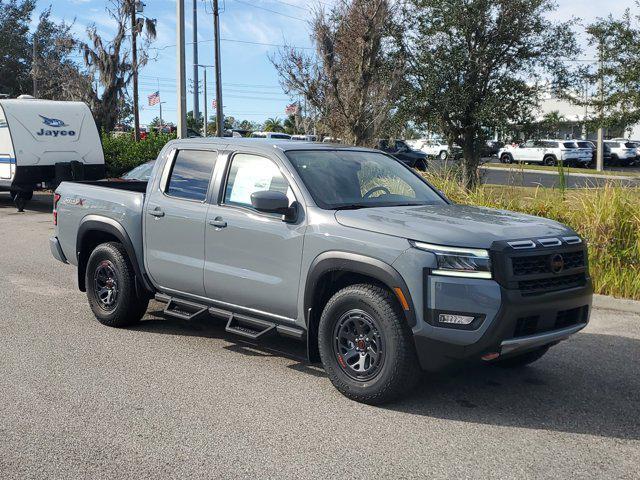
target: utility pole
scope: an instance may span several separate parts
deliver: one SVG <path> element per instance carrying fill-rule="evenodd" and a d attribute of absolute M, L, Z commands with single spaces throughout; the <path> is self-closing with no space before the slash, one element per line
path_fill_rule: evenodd
<path fill-rule="evenodd" d="M 599 57 L 599 92 L 600 102 L 599 111 L 600 123 L 597 134 L 597 152 L 596 167 L 597 171 L 604 171 L 604 132 L 602 124 L 604 119 L 604 72 L 603 49 L 604 49 L 603 40 L 600 40 Z"/>
<path fill-rule="evenodd" d="M 220 38 L 219 23 L 219 11 L 218 0 L 213 0 L 214 12 L 214 28 L 215 50 L 215 65 L 216 87 L 216 103 L 217 137 L 224 137 L 224 127 L 223 106 L 222 93 L 221 70 Z"/>
<path fill-rule="evenodd" d="M 204 95 L 204 101 L 203 136 L 207 138 L 208 132 L 208 108 L 207 101 L 208 103 L 207 86 L 207 71 L 205 67 L 203 73 Z"/>
<path fill-rule="evenodd" d="M 36 98 L 38 97 L 38 86 L 37 77 L 38 73 L 37 66 L 37 38 L 34 33 L 33 40 L 32 68 L 33 92 L 33 97 Z"/>
<path fill-rule="evenodd" d="M 185 5 L 184 0 L 176 0 L 177 36 L 177 101 L 177 112 L 178 116 L 177 123 L 177 138 L 187 138 L 186 108 L 186 77 L 185 24 Z"/>
<path fill-rule="evenodd" d="M 129 3 L 131 22 L 132 61 L 133 77 L 133 93 L 134 127 L 134 139 L 137 143 L 140 139 L 140 126 L 139 109 L 138 86 L 138 70 L 137 47 L 137 29 L 136 0 L 130 0 Z"/>
<path fill-rule="evenodd" d="M 193 0 L 193 81 L 194 85 L 193 108 L 193 114 L 196 121 L 200 118 L 199 103 L 199 77 L 198 64 L 199 60 L 198 56 L 198 19 L 197 4 L 198 0 Z"/>

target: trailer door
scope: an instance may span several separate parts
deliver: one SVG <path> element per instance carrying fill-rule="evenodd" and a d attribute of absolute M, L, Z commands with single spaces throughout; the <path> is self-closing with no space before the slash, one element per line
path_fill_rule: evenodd
<path fill-rule="evenodd" d="M 10 133 L 2 106 L 0 104 L 0 180 L 11 180 L 15 171 L 15 157 Z"/>

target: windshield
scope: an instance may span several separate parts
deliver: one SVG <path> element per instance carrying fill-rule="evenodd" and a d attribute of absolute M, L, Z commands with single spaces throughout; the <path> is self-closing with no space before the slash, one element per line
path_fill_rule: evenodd
<path fill-rule="evenodd" d="M 418 176 L 398 161 L 380 153 L 338 150 L 287 151 L 287 156 L 309 190 L 318 206 L 324 209 L 338 209 L 395 206 L 406 205 L 447 204 L 436 191 Z"/>

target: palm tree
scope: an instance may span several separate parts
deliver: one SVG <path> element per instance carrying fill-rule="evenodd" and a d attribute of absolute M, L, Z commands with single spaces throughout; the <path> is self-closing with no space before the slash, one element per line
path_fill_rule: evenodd
<path fill-rule="evenodd" d="M 264 126 L 264 131 L 269 132 L 284 132 L 284 128 L 281 119 L 276 117 L 277 118 L 269 118 L 265 121 Z"/>

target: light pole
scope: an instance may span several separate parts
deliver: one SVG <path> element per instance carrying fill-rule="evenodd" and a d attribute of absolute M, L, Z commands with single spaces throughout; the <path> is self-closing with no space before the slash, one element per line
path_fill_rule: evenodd
<path fill-rule="evenodd" d="M 208 133 L 208 99 L 207 76 L 207 68 L 214 68 L 214 65 L 209 65 L 197 64 L 194 66 L 198 67 L 203 68 L 204 97 L 204 102 L 203 115 L 204 119 L 203 130 L 203 136 L 206 137 Z"/>
<path fill-rule="evenodd" d="M 193 69 L 193 81 L 194 85 L 193 100 L 193 110 L 194 120 L 198 120 L 200 116 L 199 107 L 199 94 L 198 55 L 198 15 L 197 4 L 198 0 L 192 0 L 193 4 L 193 60 L 194 64 Z"/>
<path fill-rule="evenodd" d="M 140 121 L 139 114 L 138 79 L 137 41 L 136 39 L 137 35 L 137 20 L 136 16 L 137 4 L 137 0 L 130 0 L 129 4 L 131 21 L 131 32 L 132 52 L 133 86 L 134 131 L 134 139 L 137 143 L 140 139 Z"/>
<path fill-rule="evenodd" d="M 220 39 L 219 22 L 219 13 L 218 0 L 213 0 L 214 12 L 214 20 L 215 58 L 216 93 L 216 109 L 217 129 L 216 133 L 218 137 L 224 137 L 224 132 L 223 105 L 222 94 L 221 69 Z"/>
<path fill-rule="evenodd" d="M 184 0 L 176 0 L 177 26 L 176 30 L 177 34 L 177 94 L 177 112 L 178 116 L 177 125 L 177 138 L 187 138 L 186 107 L 186 73 L 185 30 L 185 5 Z"/>

